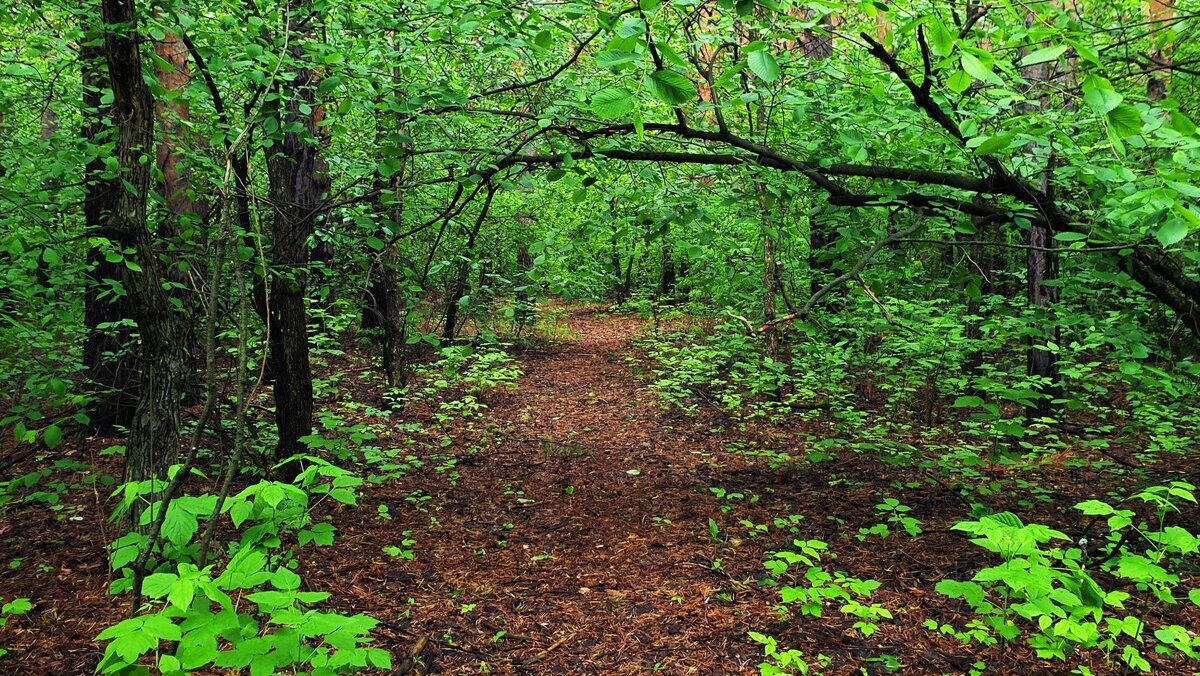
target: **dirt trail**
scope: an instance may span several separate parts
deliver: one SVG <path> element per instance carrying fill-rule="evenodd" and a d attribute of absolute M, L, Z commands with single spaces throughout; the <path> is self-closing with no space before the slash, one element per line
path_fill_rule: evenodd
<path fill-rule="evenodd" d="M 457 486 L 431 484 L 428 512 L 394 519 L 415 533 L 417 555 L 393 593 L 416 598 L 415 609 L 397 625 L 414 636 L 433 635 L 425 653 L 430 666 L 454 673 L 478 673 L 481 667 L 506 672 L 525 666 L 539 673 L 636 673 L 658 669 L 668 673 L 757 673 L 757 647 L 746 642 L 746 629 L 754 628 L 736 615 L 769 613 L 757 591 L 740 600 L 741 587 L 723 570 L 712 571 L 712 560 L 727 556 L 711 539 L 707 520 L 717 511 L 709 487 L 716 444 L 695 422 L 669 416 L 634 377 L 626 361 L 638 322 L 575 308 L 568 322 L 580 338 L 519 354 L 525 372 L 516 391 L 490 397 L 485 427 L 501 433 L 473 457 L 463 458 Z M 347 538 L 356 545 L 378 545 L 379 529 L 362 524 L 371 531 Z M 369 579 L 352 580 L 366 601 L 378 602 Z M 370 610 L 390 621 L 400 608 Z"/>
<path fill-rule="evenodd" d="M 643 325 L 638 320 L 572 306 L 564 327 L 576 336 L 539 350 L 516 351 L 524 372 L 515 391 L 495 389 L 479 396 L 487 408 L 474 416 L 437 419 L 437 407 L 419 402 L 392 414 L 384 410 L 372 356 L 352 349 L 321 369 L 324 397 L 317 408 L 382 435 L 364 445 L 409 464 L 402 476 L 364 485 L 356 508 L 323 503 L 316 518 L 330 517 L 338 532 L 334 547 L 302 547 L 296 552 L 305 587 L 332 594 L 320 609 L 378 617 L 377 644 L 393 652 L 397 673 L 756 674 L 763 650 L 747 638 L 751 630 L 778 637 L 782 648 L 797 648 L 824 675 L 883 673 L 882 655 L 906 665 L 906 673 L 966 673 L 979 660 L 998 673 L 1063 673 L 1063 664 L 1039 661 L 1021 643 L 983 647 L 924 629 L 926 619 L 962 626 L 970 617 L 960 604 L 932 591 L 942 578 L 966 579 L 993 560 L 980 548 L 966 546 L 951 526 L 963 516 L 962 496 L 927 478 L 915 461 L 893 464 L 846 441 L 854 431 L 834 416 L 812 422 L 790 415 L 776 426 L 759 420 L 734 422 L 709 406 L 691 417 L 665 406 L 634 376 L 632 341 Z M 106 520 L 111 508 L 106 489 L 74 486 L 54 510 L 33 502 L 0 523 L 0 598 L 32 598 L 34 610 L 0 628 L 0 646 L 10 650 L 0 665 L 0 673 L 90 674 L 103 652 L 93 637 L 126 613 L 128 600 L 104 593 L 111 578 L 104 549 L 120 532 Z M 779 592 L 759 585 L 767 552 L 788 548 L 795 537 L 830 543 L 819 564 L 824 571 L 882 583 L 868 600 L 888 609 L 894 618 L 865 633 L 831 600 L 820 618 L 775 612 Z M 926 530 L 919 536 L 865 537 L 859 530 L 880 523 L 879 500 L 900 494 Z M 100 453 L 119 439 L 73 439 L 62 455 L 110 476 L 120 476 L 120 458 Z M 820 462 L 793 461 L 783 472 L 736 450 L 766 449 L 805 459 L 817 439 L 837 441 Z M 710 487 L 743 494 L 739 500 L 717 500 Z M 415 558 L 392 556 L 408 536 Z M 357 467 L 367 477 L 387 470 L 376 462 Z M 1104 674 L 1103 654 L 1093 653 L 1087 665 Z M 997 499 L 997 509 L 1023 509 Z"/>

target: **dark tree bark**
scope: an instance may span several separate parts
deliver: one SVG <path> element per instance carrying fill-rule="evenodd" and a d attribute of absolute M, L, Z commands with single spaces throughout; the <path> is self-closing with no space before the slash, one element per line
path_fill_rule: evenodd
<path fill-rule="evenodd" d="M 329 184 L 326 165 L 320 156 L 316 90 L 319 83 L 313 71 L 305 63 L 304 37 L 313 31 L 315 16 L 309 4 L 303 0 L 289 0 L 288 22 L 292 79 L 280 93 L 281 101 L 276 109 L 282 136 L 267 149 L 269 189 L 273 208 L 271 257 L 272 275 L 269 292 L 269 344 L 271 368 L 274 379 L 275 416 L 278 435 L 276 458 L 282 460 L 305 451 L 305 445 L 300 440 L 312 433 L 313 393 L 307 332 L 308 326 L 306 305 L 308 241 L 314 231 Z M 280 479 L 293 479 L 300 469 L 298 463 L 287 463 L 279 469 Z"/>
<path fill-rule="evenodd" d="M 399 282 L 396 267 L 399 261 L 398 242 L 390 242 L 377 261 L 377 266 L 372 266 L 363 312 L 362 325 L 363 329 L 382 329 L 384 335 L 381 343 L 383 365 L 390 385 L 395 388 L 394 367 L 400 363 L 396 357 L 401 356 L 389 343 L 397 337 L 395 317 L 389 323 L 389 309 L 399 305 Z M 406 144 L 405 156 L 401 157 L 399 169 L 389 177 L 380 172 L 375 175 L 375 189 L 378 196 L 374 202 L 380 216 L 387 216 L 391 222 L 393 233 L 398 232 L 404 222 L 402 185 L 408 164 Z M 396 124 L 398 134 L 404 133 L 404 122 L 398 114 L 385 115 L 381 113 L 375 119 L 376 145 L 384 149 L 388 144 L 389 123 Z M 393 67 L 392 82 L 396 89 L 393 95 L 400 96 L 402 91 L 402 72 L 399 67 Z M 391 30 L 388 34 L 388 44 L 391 49 L 396 50 L 395 32 Z M 383 110 L 384 95 L 377 102 L 377 109 Z M 389 326 L 393 333 L 389 337 Z"/>
<path fill-rule="evenodd" d="M 113 292 L 109 280 L 121 281 L 123 266 L 108 261 L 102 247 L 92 247 L 87 254 L 88 282 L 84 296 L 84 315 L 86 334 L 83 350 L 83 362 L 93 403 L 88 411 L 90 431 L 101 434 L 112 434 L 118 427 L 129 428 L 137 405 L 133 330 L 120 324 L 130 316 L 127 297 Z M 103 91 L 110 88 L 104 48 L 89 26 L 84 31 L 90 36 L 81 49 L 84 121 L 82 129 L 83 138 L 94 147 L 104 142 L 111 129 L 111 107 L 102 103 Z M 104 157 L 96 155 L 84 167 L 85 183 L 84 216 L 88 234 L 102 235 L 118 200 L 120 184 L 116 178 L 104 178 Z"/>
<path fill-rule="evenodd" d="M 400 388 L 406 383 L 408 373 L 404 362 L 407 334 L 407 311 L 405 299 L 400 287 L 400 259 L 399 242 L 392 241 L 387 243 L 377 262 L 376 271 L 369 286 L 363 324 L 364 328 L 378 328 L 382 330 L 381 352 L 383 369 L 390 388 Z M 376 187 L 381 198 L 376 204 L 381 213 L 386 212 L 394 230 L 398 231 L 404 222 L 404 201 L 401 186 L 408 167 L 408 157 L 403 157 L 398 171 L 389 178 L 380 175 L 376 176 Z M 377 128 L 377 136 L 381 147 L 384 143 L 384 130 L 381 123 Z M 386 203 L 381 197 L 386 194 L 391 194 L 391 203 Z M 394 79 L 399 80 L 399 70 L 394 72 Z"/>
<path fill-rule="evenodd" d="M 474 257 L 476 242 L 479 234 L 485 221 L 497 188 L 494 184 L 488 184 L 485 200 L 468 236 L 465 255 L 466 259 L 460 263 L 447 298 L 444 317 L 443 334 L 442 338 L 447 341 L 451 341 L 456 337 L 458 330 L 458 312 L 461 299 L 467 291 L 468 280 L 470 269 L 469 260 Z"/>
<path fill-rule="evenodd" d="M 1028 296 L 1030 304 L 1042 313 L 1052 313 L 1059 300 L 1059 290 L 1057 284 L 1059 264 L 1053 232 L 1050 228 L 1033 226 L 1030 233 L 1028 256 Z M 1044 347 L 1048 343 L 1060 344 L 1060 329 L 1052 316 L 1042 316 L 1036 334 L 1032 337 L 1027 360 L 1027 371 L 1029 375 L 1047 381 L 1037 389 L 1041 396 L 1031 409 L 1031 413 L 1040 417 L 1053 416 L 1060 407 L 1052 401 L 1062 396 L 1061 382 L 1059 368 L 1055 354 Z"/>
<path fill-rule="evenodd" d="M 1157 102 L 1166 98 L 1170 80 L 1171 68 L 1173 64 L 1173 45 L 1168 44 L 1152 48 L 1148 56 L 1149 63 L 1149 74 L 1147 82 L 1147 97 L 1150 102 Z M 1146 18 L 1153 24 L 1152 28 L 1159 28 L 1158 24 L 1163 24 L 1172 20 L 1175 15 L 1175 0 L 1145 0 Z M 1151 39 L 1157 39 L 1158 34 L 1154 33 Z"/>
<path fill-rule="evenodd" d="M 674 293 L 677 279 L 677 271 L 672 250 L 669 245 L 664 244 L 662 248 L 662 263 L 658 287 L 658 295 L 661 299 L 667 297 Z"/>
<path fill-rule="evenodd" d="M 143 78 L 134 0 L 101 0 L 102 14 L 105 25 L 104 46 L 113 96 L 112 118 L 119 130 L 115 153 L 122 171 L 123 187 L 117 191 L 106 225 L 106 234 L 123 248 L 135 251 L 128 259 L 136 266 L 122 265 L 122 279 L 128 295 L 130 312 L 137 324 L 140 338 L 139 361 L 139 396 L 127 446 L 124 480 L 135 481 L 156 477 L 165 478 L 167 469 L 179 458 L 180 400 L 186 361 L 183 318 L 175 312 L 163 285 L 166 270 L 155 250 L 155 243 L 148 226 L 146 213 L 150 179 L 150 158 L 154 151 L 154 106 L 151 94 Z"/>
<path fill-rule="evenodd" d="M 809 218 L 808 225 L 809 229 L 807 262 L 809 281 L 809 296 L 815 295 L 824 285 L 831 270 L 830 262 L 822 257 L 822 252 L 833 240 L 832 234 L 817 213 L 812 213 Z"/>
<path fill-rule="evenodd" d="M 1030 338 L 1027 360 L 1027 374 L 1041 382 L 1037 389 L 1039 397 L 1029 409 L 1030 414 L 1039 417 L 1052 417 L 1060 411 L 1061 406 L 1053 401 L 1064 396 L 1056 354 L 1045 347 L 1049 344 L 1061 345 L 1061 330 L 1055 318 L 1055 312 L 1059 299 L 1058 281 L 1059 261 L 1053 226 L 1050 222 L 1032 223 L 1030 228 L 1027 257 L 1027 300 L 1038 312 L 1034 334 Z M 1032 88 L 1043 86 L 1050 80 L 1054 63 L 1047 62 L 1024 67 L 1023 75 Z M 1050 155 L 1042 177 L 1040 190 L 1053 204 L 1053 186 L 1054 156 Z M 1051 105 L 1046 93 L 1041 93 L 1036 103 L 1026 104 L 1030 110 L 1044 109 Z M 1031 14 L 1027 20 L 1031 25 L 1034 19 Z"/>

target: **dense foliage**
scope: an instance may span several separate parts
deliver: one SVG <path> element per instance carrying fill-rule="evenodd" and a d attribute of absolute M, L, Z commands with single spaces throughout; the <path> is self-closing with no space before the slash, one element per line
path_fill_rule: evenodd
<path fill-rule="evenodd" d="M 375 432 L 322 407 L 354 376 L 379 392 L 379 418 L 417 404 L 434 408 L 438 439 L 451 437 L 451 422 L 486 419 L 489 393 L 517 386 L 522 374 L 513 346 L 572 340 L 548 299 L 599 303 L 647 322 L 627 365 L 669 408 L 692 418 L 717 412 L 716 434 L 772 425 L 809 449 L 806 455 L 761 451 L 769 471 L 817 468 L 841 451 L 873 457 L 960 497 L 959 530 L 993 556 L 990 567 L 945 572 L 935 591 L 961 601 L 965 622 L 924 625 L 969 647 L 1015 643 L 1088 672 L 1086 654 L 1136 670 L 1197 668 L 1197 551 L 1195 475 L 1200 329 L 1200 43 L 1194 40 L 1200 6 L 1189 0 L 1029 3 L 688 0 L 599 3 L 277 0 L 201 3 L 179 0 L 14 3 L 0 22 L 0 382 L 4 395 L 0 514 L 14 522 L 81 489 L 111 493 L 106 507 L 127 533 L 111 538 L 112 593 L 130 597 L 133 614 L 107 622 L 98 671 L 238 669 L 329 673 L 393 668 L 388 651 L 369 646 L 377 618 L 320 607 L 338 590 L 294 573 L 300 552 L 334 543 L 336 528 L 324 503 L 353 505 L 372 485 L 402 481 L 416 456 L 372 447 Z M 836 606 L 867 639 L 893 612 L 871 598 L 882 582 L 833 569 L 836 546 L 798 532 L 796 514 L 748 529 L 783 536 L 758 583 L 778 590 L 780 616 L 820 616 Z M 762 674 L 804 673 L 830 664 L 757 626 L 744 635 L 765 648 Z M 920 537 L 922 525 L 898 490 L 857 538 Z M 1105 479 L 1081 500 L 1054 495 L 1038 467 L 1063 460 Z M 110 440 L 122 477 L 83 463 L 69 449 L 95 435 Z M 3 599 L 0 627 L 36 606 L 37 599 Z M 721 510 L 746 496 L 714 487 Z M 389 556 L 413 558 L 407 532 Z M 807 423 L 827 425 L 828 437 L 804 436 Z M 708 521 L 713 543 L 729 543 L 716 520 Z"/>

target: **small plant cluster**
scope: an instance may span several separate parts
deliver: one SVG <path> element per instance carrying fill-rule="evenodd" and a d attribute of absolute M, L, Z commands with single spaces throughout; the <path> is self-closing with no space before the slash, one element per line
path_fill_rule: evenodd
<path fill-rule="evenodd" d="M 763 565 L 769 574 L 761 584 L 778 588 L 781 602 L 777 610 L 784 617 L 798 610 L 801 616 L 822 617 L 828 604 L 838 603 L 839 612 L 856 620 L 852 627 L 867 639 L 879 630 L 878 622 L 892 619 L 892 612 L 881 605 L 869 602 L 871 594 L 882 585 L 879 581 L 871 579 L 864 580 L 848 576 L 843 571 L 827 571 L 825 563 L 837 557 L 828 550 L 828 544 L 821 540 L 794 538 L 789 548 L 770 553 Z M 763 645 L 766 660 L 759 665 L 762 676 L 785 676 L 793 673 L 808 674 L 811 666 L 798 649 L 780 649 L 777 639 L 757 632 L 750 632 L 751 639 Z M 816 659 L 818 666 L 827 666 L 829 659 L 820 654 Z"/>
<path fill-rule="evenodd" d="M 1108 660 L 1138 671 L 1151 672 L 1151 665 L 1142 651 L 1152 635 L 1155 653 L 1200 661 L 1200 638 L 1193 629 L 1174 624 L 1154 626 L 1131 611 L 1152 602 L 1168 605 L 1187 602 L 1200 606 L 1200 589 L 1181 590 L 1178 569 L 1194 564 L 1200 548 L 1200 537 L 1182 526 L 1167 523 L 1172 515 L 1180 515 L 1184 503 L 1196 504 L 1195 487 L 1183 481 L 1146 488 L 1115 505 L 1096 499 L 1076 504 L 1076 509 L 1092 519 L 1082 538 L 1073 543 L 1065 533 L 1041 524 L 1026 524 L 1009 511 L 959 523 L 954 528 L 972 534 L 972 542 L 1001 557 L 1002 563 L 979 570 L 970 581 L 943 580 L 935 588 L 942 594 L 965 601 L 977 615 L 962 629 L 927 621 L 929 629 L 988 645 L 1021 637 L 1043 658 L 1068 661 L 1081 650 L 1101 650 Z M 1108 527 L 1095 545 L 1087 534 L 1102 519 Z M 1132 501 L 1147 506 L 1152 515 L 1147 518 L 1122 505 Z"/>
<path fill-rule="evenodd" d="M 518 363 L 509 356 L 501 344 L 461 344 L 441 348 L 438 360 L 417 369 L 418 382 L 398 394 L 410 401 L 440 401 L 439 407 L 442 420 L 447 421 L 456 417 L 477 418 L 488 408 L 479 397 L 487 391 L 499 387 L 514 389 L 523 372 Z"/>
<path fill-rule="evenodd" d="M 883 502 L 875 505 L 876 511 L 887 517 L 885 522 L 878 523 L 873 526 L 861 528 L 857 538 L 861 541 L 872 535 L 877 535 L 883 538 L 888 538 L 892 533 L 893 528 L 898 527 L 910 536 L 915 537 L 921 533 L 920 520 L 907 514 L 912 510 L 909 506 L 902 504 L 897 498 L 886 498 Z"/>
<path fill-rule="evenodd" d="M 22 504 L 44 503 L 53 511 L 60 512 L 67 509 L 61 498 L 69 491 L 98 484 L 106 488 L 115 483 L 112 477 L 94 472 L 91 466 L 74 460 L 63 458 L 54 461 L 47 466 L 31 471 L 7 481 L 0 482 L 0 513 L 12 507 Z"/>
<path fill-rule="evenodd" d="M 322 612 L 315 607 L 331 595 L 327 592 L 305 590 L 296 553 L 301 547 L 332 545 L 336 531 L 332 523 L 313 519 L 314 507 L 327 500 L 346 505 L 356 504 L 355 489 L 363 480 L 316 457 L 304 456 L 306 466 L 293 483 L 263 480 L 224 500 L 217 494 L 184 495 L 171 500 L 161 526 L 162 546 L 156 552 L 158 561 L 138 584 L 137 567 L 148 538 L 144 531 L 157 517 L 162 502 L 150 500 L 165 488 L 160 480 L 125 484 L 113 496 L 121 496 L 112 519 L 126 518 L 135 505 L 145 505 L 139 516 L 142 527 L 112 544 L 112 566 L 118 577 L 109 588 L 112 593 L 139 592 L 149 602 L 145 611 L 102 631 L 96 639 L 108 642 L 97 672 L 108 674 L 146 673 L 143 661 L 149 654 L 162 674 L 181 674 L 208 668 L 248 670 L 252 675 L 297 670 L 328 674 L 343 673 L 368 667 L 389 669 L 392 660 L 386 651 L 368 646 L 376 620 L 368 616 Z M 226 515 L 241 537 L 228 545 L 212 540 L 215 521 Z M 403 541 L 411 551 L 412 540 Z"/>
<path fill-rule="evenodd" d="M 26 614 L 33 608 L 32 604 L 28 598 L 16 598 L 0 605 L 0 628 L 5 627 L 10 618 Z M 0 657 L 3 657 L 8 651 L 0 646 Z M 0 598 L 0 603 L 4 600 Z"/>
<path fill-rule="evenodd" d="M 732 414 L 754 417 L 768 416 L 786 411 L 793 402 L 811 401 L 818 395 L 808 388 L 797 388 L 786 362 L 774 360 L 761 354 L 761 345 L 754 339 L 730 325 L 722 325 L 717 332 L 709 335 L 675 334 L 643 340 L 642 345 L 655 364 L 653 387 L 662 399 L 690 413 L 694 413 L 703 404 L 710 404 Z"/>

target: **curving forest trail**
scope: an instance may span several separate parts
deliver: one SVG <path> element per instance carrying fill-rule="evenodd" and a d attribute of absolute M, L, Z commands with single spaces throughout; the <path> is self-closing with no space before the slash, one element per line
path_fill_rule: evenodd
<path fill-rule="evenodd" d="M 397 623 L 412 637 L 428 637 L 424 659 L 449 671 L 476 672 L 482 662 L 502 670 L 523 667 L 549 673 L 635 673 L 658 668 L 669 673 L 750 673 L 758 661 L 757 647 L 745 641 L 746 613 L 763 617 L 771 611 L 762 598 L 726 572 L 711 570 L 713 558 L 729 557 L 711 539 L 707 518 L 721 516 L 707 487 L 729 484 L 726 474 L 739 474 L 746 463 L 721 452 L 719 440 L 701 423 L 666 414 L 625 363 L 639 322 L 578 308 L 572 310 L 568 327 L 577 337 L 546 349 L 518 352 L 524 372 L 516 391 L 491 394 L 485 425 L 455 440 L 454 449 L 481 448 L 460 461 L 457 487 L 435 479 L 424 487 L 432 497 L 427 512 L 403 513 L 388 525 L 414 531 L 417 555 L 404 572 L 358 565 L 394 535 L 369 523 L 344 539 L 328 573 L 351 583 L 370 611 L 382 617 L 396 616 L 395 599 L 411 595 L 416 601 L 411 617 Z M 380 497 L 389 506 L 403 503 L 403 494 Z M 724 591 L 734 601 L 722 603 L 715 598 Z M 397 487 L 410 492 L 413 486 L 402 480 Z"/>
<path fill-rule="evenodd" d="M 493 388 L 478 394 L 479 409 L 447 416 L 443 397 L 409 404 L 402 411 L 386 412 L 368 354 L 326 357 L 319 408 L 371 433 L 348 465 L 367 478 L 357 507 L 321 505 L 316 512 L 338 528 L 334 546 L 299 548 L 299 571 L 307 587 L 333 594 L 323 607 L 377 617 L 376 644 L 393 652 L 395 673 L 756 674 L 763 651 L 748 632 L 776 636 L 782 648 L 797 648 L 826 674 L 886 673 L 886 661 L 906 665 L 905 673 L 967 673 L 978 659 L 1000 673 L 1051 673 L 1062 664 L 1037 661 L 1027 646 L 970 646 L 922 627 L 927 620 L 960 625 L 970 617 L 961 603 L 932 591 L 941 578 L 968 579 L 989 557 L 949 527 L 965 513 L 959 497 L 910 463 L 890 465 L 850 444 L 826 448 L 822 462 L 768 463 L 769 451 L 803 458 L 817 440 L 846 437 L 847 429 L 823 414 L 808 422 L 737 421 L 709 405 L 690 416 L 662 403 L 645 382 L 649 367 L 633 343 L 646 324 L 594 308 L 560 307 L 557 340 L 511 352 L 524 371 L 515 389 Z M 125 611 L 126 598 L 108 596 L 104 546 L 116 537 L 105 489 L 68 490 L 58 511 L 30 508 L 0 531 L 0 560 L 17 566 L 0 580 L 0 595 L 31 598 L 36 609 L 0 630 L 7 673 L 88 674 L 103 653 L 94 636 Z M 835 599 L 824 602 L 822 617 L 778 613 L 779 591 L 762 583 L 768 553 L 789 548 L 794 539 L 828 542 L 819 564 L 827 572 L 880 583 L 868 600 L 891 613 L 867 636 Z M 859 536 L 885 519 L 875 506 L 903 485 L 922 487 L 902 494 L 925 530 L 919 535 Z M 119 460 L 99 453 L 118 439 L 86 439 L 67 456 L 118 474 Z M 1061 493 L 1082 495 L 1084 477 L 1062 473 L 1055 479 Z M 793 583 L 805 587 L 800 568 Z"/>

